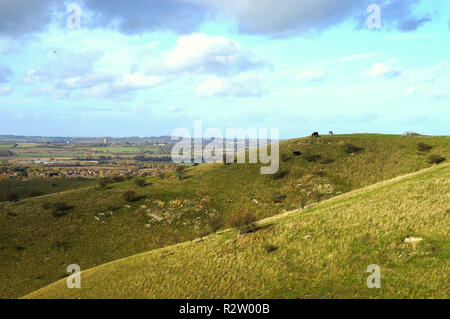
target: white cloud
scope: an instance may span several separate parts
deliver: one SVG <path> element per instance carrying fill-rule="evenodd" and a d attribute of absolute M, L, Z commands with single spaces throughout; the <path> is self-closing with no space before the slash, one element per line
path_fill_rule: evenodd
<path fill-rule="evenodd" d="M 174 113 L 177 112 L 182 111 L 183 109 L 179 107 L 172 105 L 170 106 L 169 106 L 167 110 L 170 112 Z"/>
<path fill-rule="evenodd" d="M 208 79 L 200 84 L 197 89 L 196 96 L 201 97 L 229 96 L 238 97 L 261 97 L 266 91 L 263 87 L 264 80 L 262 76 L 251 73 L 245 73 L 232 78 L 223 78 L 213 77 Z"/>
<path fill-rule="evenodd" d="M 442 61 L 437 64 L 431 67 L 419 69 L 410 70 L 408 73 L 410 81 L 414 83 L 423 82 L 434 82 L 441 74 L 445 73 L 446 70 L 448 66 L 448 64 L 446 61 Z"/>
<path fill-rule="evenodd" d="M 60 88 L 56 86 L 51 85 L 47 85 L 43 87 L 33 91 L 33 93 L 37 94 L 41 94 L 49 97 L 55 99 L 60 99 L 69 97 L 71 92 L 69 90 Z"/>
<path fill-rule="evenodd" d="M 0 96 L 4 96 L 8 95 L 12 92 L 12 88 L 10 86 L 6 86 L 4 87 L 0 87 Z"/>
<path fill-rule="evenodd" d="M 151 76 L 139 74 L 126 74 L 119 77 L 114 77 L 110 78 L 103 82 L 97 84 L 93 86 L 85 88 L 84 93 L 86 96 L 95 97 L 113 97 L 126 94 L 129 94 L 136 90 L 151 88 L 160 84 L 164 81 L 164 78 L 155 76 Z"/>
<path fill-rule="evenodd" d="M 372 65 L 372 66 L 369 70 L 364 73 L 365 76 L 370 77 L 379 77 L 394 78 L 398 76 L 402 73 L 402 69 L 396 65 L 394 61 L 386 61 L 388 62 L 377 63 Z"/>
<path fill-rule="evenodd" d="M 413 94 L 414 92 L 415 94 L 416 89 L 414 87 L 410 87 L 408 88 L 404 91 L 403 91 L 402 95 L 405 96 L 409 96 Z"/>
<path fill-rule="evenodd" d="M 162 83 L 165 79 L 163 77 L 143 75 L 141 74 L 125 74 L 117 80 L 112 83 L 112 87 L 116 88 L 133 90 L 140 89 L 150 88 Z"/>
<path fill-rule="evenodd" d="M 236 41 L 223 36 L 211 36 L 199 33 L 189 35 L 180 37 L 177 41 L 177 45 L 168 55 L 165 59 L 165 63 L 168 70 L 174 72 L 208 73 L 213 74 L 235 74 L 261 65 L 260 61 L 255 61 L 255 59 L 250 51 L 246 50 Z"/>
<path fill-rule="evenodd" d="M 47 73 L 43 72 L 40 68 L 33 68 L 29 70 L 28 70 L 26 74 L 24 75 L 22 79 L 23 83 L 28 84 L 36 83 L 41 82 L 47 77 Z"/>
<path fill-rule="evenodd" d="M 325 71 L 321 70 L 308 70 L 301 73 L 296 76 L 296 79 L 304 80 L 312 82 L 318 82 L 324 80 L 326 76 L 327 75 Z"/>
<path fill-rule="evenodd" d="M 366 53 L 364 54 L 358 54 L 341 58 L 340 61 L 341 63 L 350 62 L 361 60 L 371 59 L 378 56 L 378 54 L 376 53 Z"/>
<path fill-rule="evenodd" d="M 426 96 L 427 96 L 432 99 L 440 99 L 445 98 L 449 96 L 449 91 L 447 90 L 436 89 L 426 90 Z"/>

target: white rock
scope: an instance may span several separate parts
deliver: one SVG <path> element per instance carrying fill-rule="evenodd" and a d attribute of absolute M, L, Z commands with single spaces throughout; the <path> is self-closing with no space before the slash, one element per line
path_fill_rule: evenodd
<path fill-rule="evenodd" d="M 404 239 L 404 242 L 407 243 L 415 243 L 419 242 L 423 240 L 423 238 L 419 237 L 408 237 Z"/>

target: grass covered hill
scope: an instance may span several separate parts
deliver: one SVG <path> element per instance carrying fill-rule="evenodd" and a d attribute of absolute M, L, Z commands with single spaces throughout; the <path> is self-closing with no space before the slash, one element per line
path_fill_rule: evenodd
<path fill-rule="evenodd" d="M 208 236 L 202 241 L 189 242 L 129 257 L 89 269 L 81 273 L 81 289 L 67 289 L 65 279 L 30 294 L 26 298 L 450 298 L 448 271 L 450 267 L 450 244 L 449 240 L 450 220 L 450 164 L 438 166 L 351 192 L 323 202 L 303 211 L 299 210 L 261 221 L 259 230 L 240 236 L 237 240 L 234 230 Z M 378 264 L 381 270 L 381 289 L 369 289 L 365 284 L 369 275 L 366 271 L 369 264 Z"/>
<path fill-rule="evenodd" d="M 279 173 L 271 176 L 259 174 L 260 164 L 207 164 L 189 167 L 178 176 L 174 173 L 163 176 L 148 177 L 140 187 L 134 180 L 112 184 L 105 187 L 93 186 L 25 199 L 15 202 L 0 203 L 0 297 L 20 297 L 66 276 L 66 267 L 70 264 L 79 264 L 83 270 L 120 258 L 193 239 L 211 232 L 210 221 L 220 218 L 226 219 L 234 211 L 244 209 L 252 211 L 261 219 L 317 202 L 381 181 L 432 166 L 434 162 L 433 157 L 450 159 L 450 137 L 403 137 L 391 135 L 360 134 L 328 136 L 315 139 L 307 138 L 289 140 L 280 143 L 281 161 Z M 127 189 L 137 192 L 132 200 L 126 201 L 122 195 Z M 294 156 L 294 152 L 301 152 L 300 156 Z M 428 147 L 419 147 L 420 142 Z"/>

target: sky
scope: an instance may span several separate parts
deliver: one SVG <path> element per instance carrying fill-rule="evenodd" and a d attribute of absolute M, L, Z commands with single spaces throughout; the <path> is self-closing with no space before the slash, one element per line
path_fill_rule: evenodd
<path fill-rule="evenodd" d="M 278 128 L 281 139 L 308 135 L 312 132 L 359 133 L 367 132 L 400 134 L 409 131 L 432 135 L 450 135 L 450 4 L 448 0 L 137 0 L 79 0 L 67 1 L 45 0 L 0 0 L 0 134 L 52 136 L 151 136 L 170 135 L 175 128 L 186 128 L 192 131 L 195 120 L 202 120 L 204 128 Z"/>

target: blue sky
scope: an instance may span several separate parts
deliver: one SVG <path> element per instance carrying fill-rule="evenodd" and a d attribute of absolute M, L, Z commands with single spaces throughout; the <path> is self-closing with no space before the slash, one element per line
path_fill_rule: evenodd
<path fill-rule="evenodd" d="M 48 0 L 0 0 L 0 134 L 55 136 L 151 136 L 168 135 L 177 127 L 192 129 L 194 120 L 203 120 L 203 127 L 232 128 L 279 128 L 281 138 L 304 136 L 313 131 L 343 133 L 365 132 L 396 133 L 411 131 L 433 135 L 448 135 L 450 124 L 450 7 L 447 0 L 371 0 L 276 0 L 171 0 L 135 1 L 132 8 L 129 1 L 112 1 L 90 0 L 65 2 Z M 373 2 L 381 7 L 381 29 L 367 28 L 366 19 L 371 15 L 365 10 Z M 80 28 L 68 28 L 66 21 L 71 14 L 65 11 L 72 2 L 81 7 Z"/>

